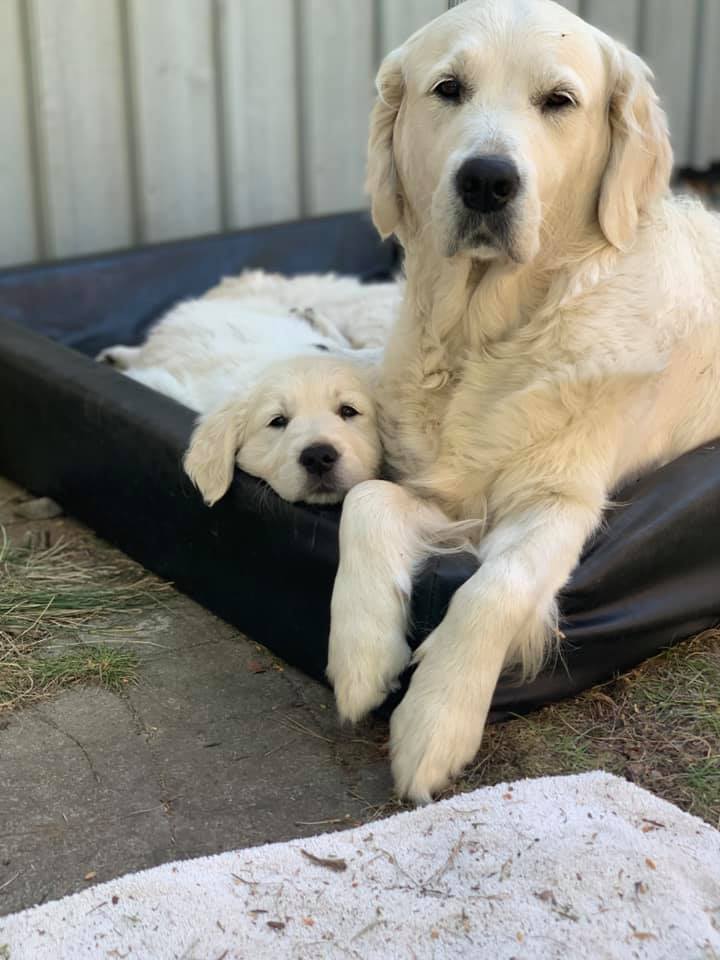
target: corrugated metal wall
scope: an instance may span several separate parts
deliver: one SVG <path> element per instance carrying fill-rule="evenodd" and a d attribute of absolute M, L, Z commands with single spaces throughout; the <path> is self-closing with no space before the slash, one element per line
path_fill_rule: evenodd
<path fill-rule="evenodd" d="M 448 0 L 0 0 L 0 264 L 67 256 L 361 206 L 367 120 L 373 94 L 372 79 L 381 56 L 448 5 Z M 720 156 L 720 0 L 567 0 L 575 9 L 642 52 L 654 66 L 670 113 L 679 163 L 701 167 Z"/>

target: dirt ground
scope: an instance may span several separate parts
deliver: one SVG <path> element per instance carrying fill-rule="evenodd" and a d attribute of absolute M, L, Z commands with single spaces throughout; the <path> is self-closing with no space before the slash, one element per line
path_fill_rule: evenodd
<path fill-rule="evenodd" d="M 168 586 L 151 577 L 82 527 L 5 481 L 0 481 L 0 520 L 10 543 L 0 542 L 0 756 L 3 786 L 0 796 L 0 915 L 61 896 L 127 872 L 172 860 L 335 829 L 387 815 L 401 807 L 393 798 L 386 754 L 386 725 L 373 721 L 351 731 L 337 728 L 331 692 L 286 665 Z M 604 768 L 626 777 L 720 826 L 720 631 L 714 631 L 656 658 L 631 674 L 570 701 L 490 729 L 477 761 L 453 790 L 464 790 L 523 777 Z"/>

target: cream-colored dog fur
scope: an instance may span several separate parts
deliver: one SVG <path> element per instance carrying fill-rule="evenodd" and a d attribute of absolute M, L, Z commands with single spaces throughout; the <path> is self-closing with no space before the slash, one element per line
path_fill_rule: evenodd
<path fill-rule="evenodd" d="M 291 309 L 310 310 L 310 317 L 321 331 L 335 338 L 342 345 L 365 349 L 382 348 L 386 345 L 401 302 L 402 283 L 361 284 L 356 278 L 331 274 L 309 274 L 290 277 L 256 270 L 245 272 L 238 276 L 225 277 L 217 286 L 206 293 L 202 299 L 222 299 L 253 298 L 270 299 L 273 304 Z"/>
<path fill-rule="evenodd" d="M 370 133 L 368 183 L 375 223 L 383 236 L 395 232 L 406 250 L 407 289 L 401 316 L 388 347 L 379 392 L 383 438 L 399 485 L 374 480 L 353 488 L 342 511 L 340 568 L 333 593 L 329 669 L 341 717 L 356 721 L 383 700 L 412 656 L 405 640 L 407 603 L 413 573 L 454 521 L 481 521 L 476 550 L 482 567 L 455 595 L 444 620 L 416 652 L 413 682 L 391 720 L 391 757 L 397 792 L 422 802 L 441 789 L 476 755 L 498 676 L 507 668 L 531 677 L 554 646 L 557 598 L 619 482 L 657 466 L 720 434 L 720 221 L 695 202 L 670 196 L 671 151 L 666 124 L 645 64 L 630 51 L 549 0 L 467 0 L 414 35 L 381 65 Z M 520 189 L 499 220 L 468 215 L 459 197 L 456 176 L 465 159 L 480 155 L 509 157 L 519 171 Z"/>
<path fill-rule="evenodd" d="M 354 484 L 378 475 L 381 453 L 372 389 L 382 344 L 393 321 L 399 295 L 396 284 L 362 285 L 355 279 L 312 275 L 289 279 L 256 271 L 226 280 L 203 298 L 180 303 L 155 325 L 142 347 L 115 346 L 102 352 L 99 359 L 117 366 L 123 373 L 201 413 L 185 459 L 185 469 L 210 505 L 222 497 L 230 486 L 235 466 L 266 481 L 283 499 L 316 503 L 337 503 Z M 322 469 L 318 458 L 331 457 Z"/>

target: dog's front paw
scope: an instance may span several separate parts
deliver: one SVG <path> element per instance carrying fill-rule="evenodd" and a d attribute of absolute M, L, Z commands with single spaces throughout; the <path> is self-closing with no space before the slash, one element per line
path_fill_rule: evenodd
<path fill-rule="evenodd" d="M 399 600 L 396 608 L 374 613 L 356 603 L 349 605 L 334 598 L 328 660 L 327 675 L 333 686 L 339 715 L 343 721 L 357 722 L 382 703 L 397 684 L 397 679 L 410 661 L 411 652 L 405 639 L 404 608 Z"/>
<path fill-rule="evenodd" d="M 407 693 L 391 717 L 391 752 L 393 776 L 398 795 L 419 803 L 427 803 L 452 780 L 474 757 L 480 748 L 484 726 L 495 680 L 477 670 L 473 657 L 462 657 L 462 650 L 453 638 L 445 638 L 442 625 L 418 650 L 415 659 L 420 662 Z"/>

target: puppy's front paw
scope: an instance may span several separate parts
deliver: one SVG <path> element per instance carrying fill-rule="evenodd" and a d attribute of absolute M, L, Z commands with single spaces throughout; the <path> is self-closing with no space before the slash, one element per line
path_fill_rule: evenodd
<path fill-rule="evenodd" d="M 97 354 L 95 358 L 97 362 L 103 363 L 114 367 L 120 370 L 125 370 L 129 368 L 140 352 L 140 348 L 120 345 L 116 345 L 104 349 Z"/>
<path fill-rule="evenodd" d="M 393 609 L 385 610 L 384 614 L 372 613 L 356 600 L 349 605 L 334 598 L 333 604 L 327 675 L 333 686 L 339 715 L 342 720 L 356 722 L 382 703 L 390 692 L 397 687 L 397 679 L 410 661 L 411 652 L 405 639 L 405 621 L 403 605 L 399 599 Z"/>
<path fill-rule="evenodd" d="M 103 349 L 95 357 L 96 362 L 102 363 L 113 366 L 117 365 L 115 357 L 115 352 L 118 347 L 111 347 Z"/>
<path fill-rule="evenodd" d="M 416 655 L 419 664 L 407 693 L 391 717 L 391 752 L 393 776 L 398 795 L 419 803 L 429 802 L 434 794 L 442 790 L 473 759 L 480 747 L 494 682 L 490 677 L 479 675 L 471 663 L 458 656 L 458 650 L 448 651 L 440 627 L 419 649 Z"/>

